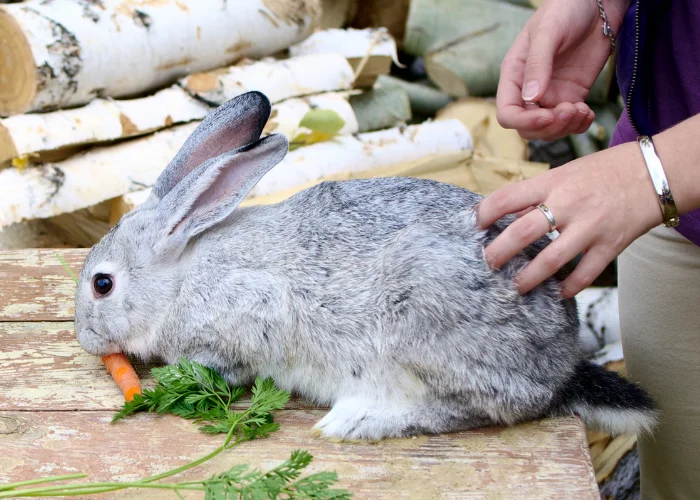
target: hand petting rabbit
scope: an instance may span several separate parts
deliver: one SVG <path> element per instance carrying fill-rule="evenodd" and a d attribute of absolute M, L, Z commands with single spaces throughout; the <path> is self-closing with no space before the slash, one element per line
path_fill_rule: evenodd
<path fill-rule="evenodd" d="M 649 396 L 639 387 L 583 359 L 579 349 L 576 301 L 559 296 L 559 274 L 521 297 L 512 279 L 548 242 L 545 237 L 495 271 L 484 262 L 483 248 L 513 220 L 506 217 L 484 232 L 476 225 L 474 209 L 481 196 L 449 184 L 411 178 L 384 178 L 319 183 L 276 205 L 236 208 L 258 181 L 286 156 L 288 142 L 280 134 L 259 138 L 272 110 L 266 96 L 251 91 L 221 105 L 200 124 L 156 182 L 148 202 L 126 215 L 90 252 L 82 268 L 76 298 L 76 332 L 83 349 L 98 356 L 120 352 L 173 364 L 182 356 L 217 369 L 232 384 L 250 384 L 256 376 L 273 377 L 278 386 L 331 409 L 314 427 L 324 437 L 370 440 L 426 433 L 442 433 L 494 425 L 506 425 L 549 416 L 579 414 L 589 426 L 617 433 L 652 430 L 656 412 Z"/>

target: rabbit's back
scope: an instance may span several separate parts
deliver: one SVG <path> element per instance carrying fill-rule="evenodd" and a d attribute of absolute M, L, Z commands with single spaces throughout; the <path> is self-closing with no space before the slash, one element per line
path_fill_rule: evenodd
<path fill-rule="evenodd" d="M 516 292 L 511 279 L 529 258 L 521 254 L 499 271 L 491 271 L 483 260 L 483 247 L 505 224 L 485 232 L 477 229 L 472 209 L 482 197 L 452 185 L 410 178 L 388 178 L 321 183 L 279 204 L 239 210 L 219 236 L 231 269 L 221 273 L 251 278 L 252 273 L 265 280 L 268 299 L 266 322 L 269 333 L 279 344 L 270 348 L 265 366 L 289 367 L 266 372 L 282 383 L 292 378 L 299 392 L 322 401 L 334 399 L 324 392 L 356 388 L 364 377 L 412 378 L 429 387 L 431 392 L 481 401 L 504 415 L 520 414 L 520 397 L 547 402 L 560 383 L 569 377 L 577 360 L 577 317 L 574 302 L 561 300 L 551 279 L 523 298 Z M 317 367 L 314 377 L 292 372 L 291 356 L 306 375 Z M 246 294 L 242 287 L 235 295 Z"/>

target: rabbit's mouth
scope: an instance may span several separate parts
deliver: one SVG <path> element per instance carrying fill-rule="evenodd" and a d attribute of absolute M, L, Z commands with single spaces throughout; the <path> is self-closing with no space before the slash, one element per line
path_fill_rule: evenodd
<path fill-rule="evenodd" d="M 120 348 L 114 343 L 108 340 L 105 336 L 98 333 L 94 330 L 90 328 L 82 328 L 77 333 L 77 339 L 83 349 L 91 354 L 102 356 L 113 354 L 120 352 Z"/>

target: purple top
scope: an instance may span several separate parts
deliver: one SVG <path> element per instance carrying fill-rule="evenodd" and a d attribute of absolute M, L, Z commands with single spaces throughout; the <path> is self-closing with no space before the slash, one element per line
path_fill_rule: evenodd
<path fill-rule="evenodd" d="M 700 112 L 700 2 L 693 0 L 633 0 L 618 36 L 617 73 L 618 81 L 626 106 L 611 140 L 610 146 L 637 140 L 635 125 L 640 134 L 651 135 L 656 134 Z M 700 247 L 700 209 L 681 216 L 677 231 Z M 633 84 L 635 53 L 635 38 L 638 42 L 636 54 L 637 69 Z M 636 29 L 637 13 L 640 3 L 639 18 L 639 30 Z"/>

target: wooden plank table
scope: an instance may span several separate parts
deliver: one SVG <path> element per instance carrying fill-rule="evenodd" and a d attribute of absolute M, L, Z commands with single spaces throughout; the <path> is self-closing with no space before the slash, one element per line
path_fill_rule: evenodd
<path fill-rule="evenodd" d="M 219 445 L 223 437 L 204 435 L 192 423 L 175 417 L 141 414 L 116 424 L 110 424 L 111 414 L 123 404 L 122 395 L 98 359 L 79 348 L 73 329 L 74 285 L 56 258 L 56 250 L 0 251 L 0 484 L 44 476 L 87 472 L 91 481 L 126 481 L 163 472 L 205 455 Z M 509 428 L 491 428 L 451 434 L 387 440 L 377 444 L 337 444 L 312 436 L 310 428 L 326 411 L 294 400 L 275 416 L 282 428 L 268 438 L 246 443 L 183 475 L 181 480 L 203 478 L 239 463 L 249 463 L 251 467 L 272 468 L 288 457 L 292 449 L 303 448 L 313 453 L 314 461 L 305 473 L 334 469 L 339 474 L 341 487 L 348 488 L 356 498 L 389 499 L 600 499 L 583 426 L 578 418 L 545 419 Z M 171 491 L 125 490 L 94 498 L 175 498 Z M 87 250 L 59 250 L 77 274 Z M 136 365 L 145 386 L 150 383 L 147 366 Z"/>

